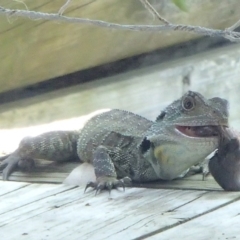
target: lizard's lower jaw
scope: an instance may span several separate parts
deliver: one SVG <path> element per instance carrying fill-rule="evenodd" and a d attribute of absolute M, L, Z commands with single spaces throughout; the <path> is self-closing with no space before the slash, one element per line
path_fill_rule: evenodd
<path fill-rule="evenodd" d="M 218 126 L 178 126 L 179 125 L 175 126 L 175 129 L 183 135 L 187 136 L 188 137 L 205 137 L 203 138 L 210 137 L 215 137 L 219 136 Z"/>

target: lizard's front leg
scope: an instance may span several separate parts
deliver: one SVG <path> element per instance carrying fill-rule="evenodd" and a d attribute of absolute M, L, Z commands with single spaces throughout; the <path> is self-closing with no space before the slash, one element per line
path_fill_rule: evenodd
<path fill-rule="evenodd" d="M 0 170 L 4 169 L 3 170 L 3 179 L 7 180 L 10 175 L 15 169 L 19 168 L 23 170 L 26 169 L 31 170 L 34 164 L 33 159 L 42 159 L 56 161 L 66 161 L 77 158 L 76 144 L 78 136 L 78 132 L 72 131 L 56 131 L 54 132 L 47 132 L 35 137 L 27 137 L 22 140 L 19 145 L 18 149 L 11 154 L 0 158 L 0 160 L 3 160 L 0 166 Z"/>
<path fill-rule="evenodd" d="M 92 165 L 93 164 L 96 177 L 96 182 L 89 182 L 86 186 L 85 190 L 86 192 L 87 188 L 92 187 L 96 190 L 96 194 L 101 191 L 101 190 L 106 189 L 110 192 L 112 188 L 122 187 L 125 188 L 125 184 L 127 184 L 132 180 L 128 177 L 125 177 L 121 179 L 117 180 L 117 174 L 112 160 L 109 154 L 107 147 L 103 146 L 98 146 L 94 152 L 93 155 Z"/>

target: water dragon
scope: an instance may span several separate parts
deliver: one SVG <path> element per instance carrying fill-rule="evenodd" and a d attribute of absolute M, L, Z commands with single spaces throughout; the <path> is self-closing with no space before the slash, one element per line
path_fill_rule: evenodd
<path fill-rule="evenodd" d="M 32 166 L 34 159 L 43 159 L 62 162 L 78 158 L 82 162 L 87 162 L 93 165 L 96 177 L 96 181 L 89 182 L 86 187 L 92 187 L 99 191 L 103 189 L 111 189 L 119 186 L 123 186 L 130 180 L 134 182 L 148 182 L 160 179 L 171 180 L 183 175 L 190 167 L 203 161 L 205 157 L 215 150 L 219 144 L 219 130 L 228 127 L 228 102 L 224 99 L 218 97 L 207 99 L 198 92 L 189 91 L 180 98 L 169 105 L 158 116 L 155 121 L 151 121 L 143 117 L 127 111 L 115 109 L 101 114 L 94 117 L 88 121 L 82 130 L 76 131 L 56 131 L 44 133 L 35 137 L 25 137 L 20 143 L 18 148 L 12 153 L 1 158 L 2 162 L 0 166 L 2 170 L 3 179 L 7 180 L 10 175 L 15 169 Z"/>

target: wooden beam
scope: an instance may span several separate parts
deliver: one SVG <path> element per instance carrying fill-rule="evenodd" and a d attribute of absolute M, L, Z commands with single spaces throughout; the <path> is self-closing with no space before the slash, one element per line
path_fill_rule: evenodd
<path fill-rule="evenodd" d="M 1 46 L 0 57 L 1 61 L 0 68 L 1 75 L 0 82 L 0 92 L 2 92 L 36 83 L 48 79 L 89 68 L 135 55 L 189 40 L 199 36 L 185 33 L 154 33 L 121 31 L 106 29 L 83 25 L 70 24 L 50 22 L 40 20 L 34 21 L 27 19 L 14 18 L 14 16 L 1 16 L 0 27 L 0 40 Z M 180 10 L 170 1 L 166 0 L 162 1 L 156 1 L 154 6 L 163 16 L 176 23 L 183 23 L 215 28 L 224 28 L 231 25 L 238 20 L 240 13 L 240 4 L 239 0 L 223 1 L 210 0 L 206 2 L 198 1 L 186 1 L 189 9 L 187 13 Z M 65 13 L 68 16 L 73 16 L 96 19 L 125 24 L 159 24 L 156 18 L 155 21 L 152 16 L 142 5 L 139 0 L 108 0 L 94 1 L 86 0 L 84 1 L 72 1 Z M 30 10 L 45 12 L 57 13 L 60 8 L 66 1 L 60 0 L 53 1 L 45 0 L 40 2 L 36 1 L 27 0 L 23 1 Z M 1 6 L 6 8 L 25 9 L 25 5 L 17 1 L 1 0 Z"/>

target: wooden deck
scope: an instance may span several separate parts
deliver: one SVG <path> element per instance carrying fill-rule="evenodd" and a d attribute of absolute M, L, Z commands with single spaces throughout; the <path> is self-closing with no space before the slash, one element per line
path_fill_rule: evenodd
<path fill-rule="evenodd" d="M 223 192 L 210 176 L 205 181 L 201 181 L 201 175 L 196 175 L 180 180 L 151 184 L 146 184 L 141 187 L 127 188 L 125 192 L 118 190 L 113 190 L 110 196 L 106 191 L 96 196 L 93 191 L 84 192 L 84 187 L 79 187 L 49 183 L 55 178 L 55 182 L 61 182 L 68 174 L 60 169 L 66 169 L 65 165 L 60 165 L 59 169 L 53 168 L 59 172 L 56 178 L 51 172 L 51 164 L 46 173 L 43 167 L 31 174 L 15 172 L 10 180 L 37 182 L 43 183 L 33 183 L 9 181 L 9 182 L 0 181 L 0 233 L 1 239 L 72 239 L 180 239 L 233 239 L 237 239 L 240 235 L 239 224 L 240 214 L 240 192 Z M 76 165 L 70 164 L 68 171 Z"/>

